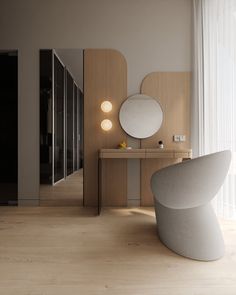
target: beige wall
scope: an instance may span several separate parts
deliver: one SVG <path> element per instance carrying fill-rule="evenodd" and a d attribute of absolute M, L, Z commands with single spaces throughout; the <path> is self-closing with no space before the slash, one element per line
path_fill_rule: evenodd
<path fill-rule="evenodd" d="M 191 14 L 192 0 L 36 0 L 1 0 L 0 5 L 0 49 L 19 49 L 19 197 L 22 203 L 34 201 L 37 203 L 39 192 L 39 63 L 38 48 L 114 48 L 122 52 L 126 58 L 128 66 L 128 94 L 139 92 L 141 81 L 146 74 L 153 71 L 191 71 Z"/>

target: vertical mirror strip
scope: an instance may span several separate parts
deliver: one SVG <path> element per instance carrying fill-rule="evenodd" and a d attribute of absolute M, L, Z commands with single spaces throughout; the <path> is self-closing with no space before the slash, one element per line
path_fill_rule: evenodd
<path fill-rule="evenodd" d="M 53 78 L 54 84 L 54 110 L 53 114 L 54 118 L 53 117 L 54 123 L 53 121 L 54 131 L 54 149 L 53 147 L 54 155 L 54 183 L 64 178 L 64 65 L 60 61 L 54 53 L 54 80 Z"/>

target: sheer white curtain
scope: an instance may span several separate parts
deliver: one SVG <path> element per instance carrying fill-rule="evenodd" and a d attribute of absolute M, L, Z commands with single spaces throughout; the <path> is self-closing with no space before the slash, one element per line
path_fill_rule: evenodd
<path fill-rule="evenodd" d="M 199 92 L 195 98 L 198 102 L 198 119 L 196 125 L 194 136 L 198 138 L 199 148 L 199 154 L 206 154 L 226 149 L 231 149 L 233 158 L 229 173 L 224 184 L 219 193 L 213 202 L 217 215 L 227 218 L 236 218 L 236 0 L 194 0 L 195 31 L 195 46 L 201 44 L 200 53 L 195 51 L 195 85 Z M 202 66 L 201 72 L 196 66 L 197 63 Z M 198 30 L 199 22 L 201 23 L 201 31 Z M 199 35 L 196 35 L 197 31 Z"/>

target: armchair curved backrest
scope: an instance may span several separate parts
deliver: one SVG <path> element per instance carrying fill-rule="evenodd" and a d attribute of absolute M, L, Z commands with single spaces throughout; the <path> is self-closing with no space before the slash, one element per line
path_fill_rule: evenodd
<path fill-rule="evenodd" d="M 155 199 L 163 206 L 174 209 L 184 209 L 196 207 L 203 205 L 210 201 L 214 197 L 221 186 L 227 174 L 231 160 L 231 151 L 227 150 L 225 151 L 219 152 L 204 156 L 161 169 L 154 173 L 151 179 L 151 186 Z"/>

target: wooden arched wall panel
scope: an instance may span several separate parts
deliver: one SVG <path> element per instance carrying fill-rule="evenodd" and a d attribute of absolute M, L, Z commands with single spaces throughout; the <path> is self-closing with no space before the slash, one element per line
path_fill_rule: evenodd
<path fill-rule="evenodd" d="M 118 143 L 126 139 L 126 135 L 120 126 L 119 121 L 119 110 L 122 103 L 127 98 L 127 67 L 126 60 L 120 52 L 110 49 L 86 49 L 84 52 L 84 206 L 96 206 L 98 195 L 98 150 L 102 148 L 116 148 Z M 125 160 L 119 160 L 118 166 L 114 159 L 108 161 L 104 161 L 103 166 L 104 179 L 103 186 L 103 205 L 109 205 L 112 198 L 112 203 L 116 203 L 121 206 L 126 205 L 127 199 L 127 165 Z M 113 105 L 111 113 L 102 113 L 100 106 L 105 99 L 109 99 Z M 110 119 L 113 124 L 112 129 L 107 132 L 103 131 L 100 126 L 101 122 L 105 118 Z M 109 168 L 109 180 L 106 176 Z"/>
<path fill-rule="evenodd" d="M 156 134 L 149 138 L 141 140 L 141 148 L 154 148 L 158 146 L 158 141 L 162 140 L 164 143 L 164 147 L 168 149 L 190 148 L 190 82 L 191 76 L 190 72 L 154 72 L 147 75 L 142 82 L 141 87 L 141 93 L 149 95 L 157 99 L 161 106 L 163 111 L 163 122 L 161 128 Z M 146 206 L 153 205 L 153 198 L 150 186 L 150 179 L 153 173 L 157 170 L 177 162 L 177 159 L 165 159 L 161 160 L 141 160 L 141 205 Z M 173 135 L 186 135 L 186 142 L 177 143 L 173 141 Z"/>
<path fill-rule="evenodd" d="M 162 140 L 166 148 L 190 148 L 190 72 L 155 72 L 147 75 L 142 82 L 141 87 L 141 93 L 144 94 L 150 95 L 158 100 L 162 108 L 164 116 L 162 125 L 159 131 L 151 137 L 141 141 L 141 148 L 157 147 L 157 141 Z M 177 143 L 173 141 L 173 134 L 181 134 L 186 135 L 186 141 L 182 143 Z"/>

